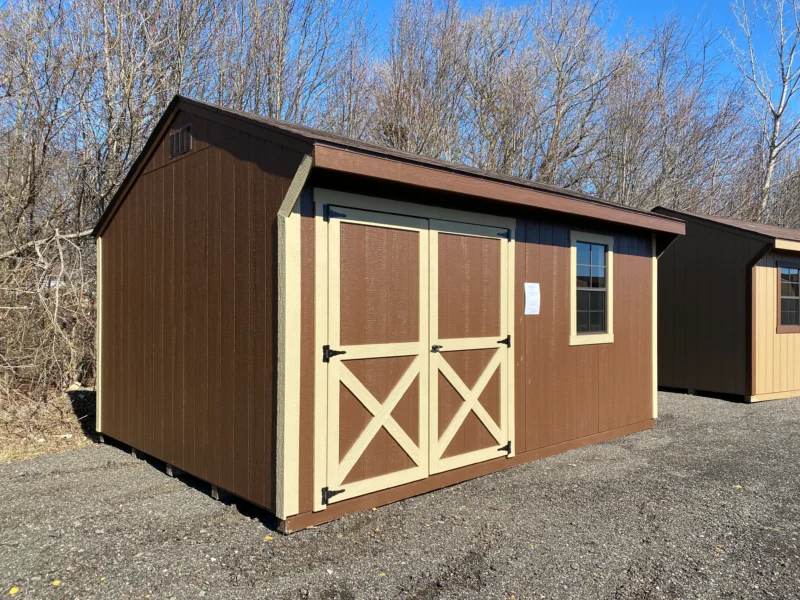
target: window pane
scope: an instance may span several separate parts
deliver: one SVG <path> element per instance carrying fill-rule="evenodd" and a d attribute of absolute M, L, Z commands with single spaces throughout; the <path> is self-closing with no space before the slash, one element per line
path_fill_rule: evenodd
<path fill-rule="evenodd" d="M 781 267 L 781 280 L 784 282 L 796 283 L 800 282 L 800 269 L 789 268 L 785 267 Z"/>
<path fill-rule="evenodd" d="M 590 274 L 591 268 L 587 266 L 577 266 L 577 287 L 590 287 Z"/>
<path fill-rule="evenodd" d="M 782 299 L 781 304 L 781 325 L 800 325 L 800 299 Z"/>
<path fill-rule="evenodd" d="M 591 313 L 583 311 L 577 311 L 577 333 L 584 333 L 590 331 L 590 315 Z"/>
<path fill-rule="evenodd" d="M 586 311 L 590 310 L 590 297 L 595 295 L 588 291 L 584 290 L 577 290 L 577 311 Z"/>
<path fill-rule="evenodd" d="M 590 251 L 591 245 L 587 243 L 577 242 L 576 246 L 577 248 L 577 264 L 590 265 L 591 263 Z"/>
<path fill-rule="evenodd" d="M 596 288 L 606 288 L 606 280 L 605 273 L 606 269 L 603 267 L 592 267 L 592 272 L 591 287 Z"/>
<path fill-rule="evenodd" d="M 605 304 L 606 292 L 586 292 L 591 296 L 589 310 L 596 311 L 605 311 Z"/>
<path fill-rule="evenodd" d="M 591 332 L 601 332 L 605 331 L 605 312 L 591 312 L 590 324 L 590 328 Z"/>
<path fill-rule="evenodd" d="M 794 283 L 790 283 L 783 281 L 781 287 L 781 295 L 787 297 L 798 297 L 800 294 L 800 284 Z"/>
<path fill-rule="evenodd" d="M 597 266 L 605 266 L 605 262 L 606 246 L 593 244 L 591 248 L 592 257 L 592 265 Z"/>

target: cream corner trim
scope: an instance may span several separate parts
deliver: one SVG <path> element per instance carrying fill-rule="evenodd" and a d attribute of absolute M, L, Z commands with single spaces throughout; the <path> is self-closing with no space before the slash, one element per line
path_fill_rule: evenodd
<path fill-rule="evenodd" d="M 598 344 L 614 343 L 614 295 L 613 291 L 614 271 L 614 237 L 570 230 L 570 338 L 569 342 L 571 346 Z M 606 245 L 608 249 L 607 256 L 607 332 L 602 334 L 578 334 L 576 321 L 577 301 L 577 242 L 601 244 Z"/>
<path fill-rule="evenodd" d="M 312 164 L 311 156 L 306 155 L 299 166 L 278 213 L 278 361 L 276 471 L 276 515 L 282 520 L 299 512 L 300 387 L 300 355 L 301 235 L 301 223 L 300 206 L 297 201 L 306 183 Z"/>
<path fill-rule="evenodd" d="M 652 416 L 654 419 L 658 418 L 658 297 L 658 258 L 657 251 L 656 234 L 652 233 L 652 278 L 651 289 L 652 311 L 652 327 L 651 331 L 652 345 L 651 361 L 652 363 L 652 384 L 653 388 L 652 409 Z"/>
<path fill-rule="evenodd" d="M 101 392 L 102 382 L 101 374 L 102 364 L 102 301 L 103 295 L 102 264 L 102 235 L 97 240 L 96 271 L 97 282 L 96 299 L 97 303 L 96 314 L 96 327 L 95 344 L 96 354 L 95 377 L 96 415 L 96 430 L 98 433 L 102 432 L 102 396 Z"/>

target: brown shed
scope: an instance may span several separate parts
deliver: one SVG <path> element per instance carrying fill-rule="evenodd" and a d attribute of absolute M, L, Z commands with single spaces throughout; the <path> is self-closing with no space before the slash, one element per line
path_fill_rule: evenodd
<path fill-rule="evenodd" d="M 669 247 L 659 261 L 658 301 L 659 385 L 666 388 L 740 396 L 750 402 L 800 396 L 800 230 L 683 212 L 657 207 L 655 213 L 686 220 L 686 234 Z"/>
<path fill-rule="evenodd" d="M 310 129 L 175 97 L 96 229 L 99 271 L 98 429 L 103 433 L 273 512 L 288 532 L 560 452 L 650 428 L 656 412 L 655 307 L 656 257 L 685 227 L 679 220 L 609 204 L 583 195 L 387 149 Z"/>

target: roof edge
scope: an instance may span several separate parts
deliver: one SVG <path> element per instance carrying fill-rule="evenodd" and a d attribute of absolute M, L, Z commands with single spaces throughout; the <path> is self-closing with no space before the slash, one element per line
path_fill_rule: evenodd
<path fill-rule="evenodd" d="M 761 241 L 765 241 L 774 244 L 777 239 L 775 236 L 768 235 L 712 219 L 710 216 L 687 212 L 669 208 L 660 205 L 653 208 L 651 212 L 664 216 L 669 216 L 676 215 L 675 218 L 691 220 L 726 231 Z"/>
<path fill-rule="evenodd" d="M 544 190 L 504 180 L 498 180 L 454 169 L 438 168 L 433 164 L 402 160 L 394 156 L 382 156 L 378 153 L 366 152 L 359 148 L 350 148 L 324 143 L 314 143 L 314 165 L 318 168 L 379 179 L 491 200 L 496 202 L 569 214 L 575 214 L 594 219 L 679 235 L 685 235 L 685 223 L 681 219 L 639 210 L 594 199 L 577 197 L 557 191 Z"/>

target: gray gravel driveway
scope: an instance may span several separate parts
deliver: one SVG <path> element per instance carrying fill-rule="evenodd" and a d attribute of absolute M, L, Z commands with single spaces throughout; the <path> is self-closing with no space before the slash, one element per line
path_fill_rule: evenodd
<path fill-rule="evenodd" d="M 722 400 L 661 393 L 661 416 L 654 430 L 553 457 L 289 536 L 275 533 L 265 515 L 243 504 L 215 502 L 203 490 L 169 478 L 154 465 L 131 457 L 119 448 L 100 445 L 0 466 L 0 598 L 17 588 L 17 598 L 439 598 L 800 598 L 800 399 L 745 405 Z"/>

